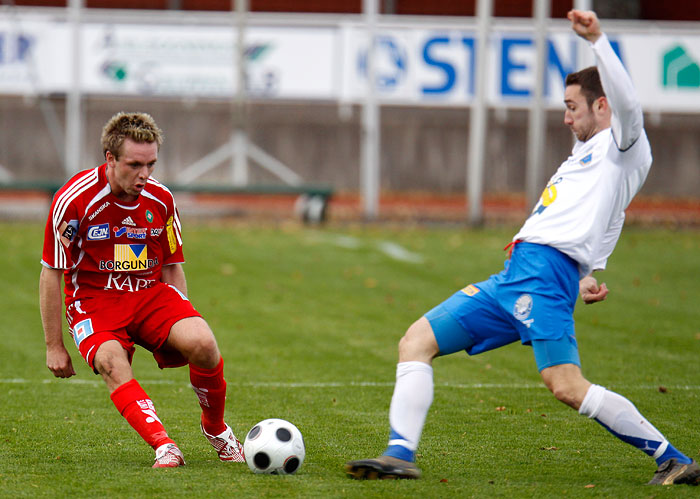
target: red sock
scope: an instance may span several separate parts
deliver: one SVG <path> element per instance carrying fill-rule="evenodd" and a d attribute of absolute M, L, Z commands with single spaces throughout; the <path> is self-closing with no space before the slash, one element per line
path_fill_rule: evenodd
<path fill-rule="evenodd" d="M 211 435 L 218 435 L 225 431 L 226 427 L 223 419 L 224 415 L 226 395 L 226 383 L 223 374 L 223 357 L 214 369 L 205 369 L 189 363 L 190 373 L 190 382 L 199 400 L 200 407 L 202 408 L 202 415 L 201 419 L 204 430 Z"/>
<path fill-rule="evenodd" d="M 175 443 L 169 438 L 165 429 L 158 417 L 152 402 L 146 393 L 135 379 L 133 379 L 123 384 L 113 391 L 110 397 L 119 412 L 146 442 L 154 449 L 166 443 Z"/>

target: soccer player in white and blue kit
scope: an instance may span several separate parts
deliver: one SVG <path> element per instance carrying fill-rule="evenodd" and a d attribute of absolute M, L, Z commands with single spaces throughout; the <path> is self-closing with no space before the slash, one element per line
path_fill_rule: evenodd
<path fill-rule="evenodd" d="M 399 344 L 399 360 L 389 417 L 391 430 L 386 452 L 378 458 L 350 461 L 344 467 L 352 478 L 419 478 L 420 471 L 415 464 L 415 453 L 433 396 L 433 358 L 464 350 L 473 355 L 518 341 L 532 346 L 536 363 L 545 384 L 557 399 L 604 426 L 610 433 L 654 458 L 658 467 L 650 484 L 699 484 L 700 470 L 696 462 L 676 449 L 626 398 L 583 378 L 575 336 L 573 314 L 578 294 L 586 304 L 604 300 L 608 292 L 604 283 L 599 285 L 592 272 L 604 269 L 619 237 L 628 204 L 644 183 L 652 162 L 651 148 L 643 127 L 643 113 L 630 78 L 601 29 L 596 13 L 574 10 L 568 13 L 574 32 L 589 42 L 598 65 L 569 75 L 565 83 L 565 122 L 577 139 L 572 152 L 549 181 L 535 209 L 511 242 L 511 253 L 503 271 L 482 282 L 466 286 L 411 325 Z"/>

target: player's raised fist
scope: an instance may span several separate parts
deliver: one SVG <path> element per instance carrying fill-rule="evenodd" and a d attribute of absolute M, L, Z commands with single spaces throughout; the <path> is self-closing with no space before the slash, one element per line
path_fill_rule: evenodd
<path fill-rule="evenodd" d="M 568 12 L 567 17 L 572 23 L 572 29 L 580 36 L 591 42 L 594 42 L 601 36 L 600 23 L 595 12 L 591 11 L 572 10 Z"/>

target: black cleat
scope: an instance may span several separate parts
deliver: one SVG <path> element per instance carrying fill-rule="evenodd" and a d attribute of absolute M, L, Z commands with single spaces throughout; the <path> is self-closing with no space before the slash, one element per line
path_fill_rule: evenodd
<path fill-rule="evenodd" d="M 662 463 L 655 472 L 654 478 L 647 484 L 652 485 L 666 485 L 679 484 L 698 485 L 700 481 L 700 468 L 694 459 L 688 464 L 684 464 L 678 463 L 677 459 L 673 458 Z"/>
<path fill-rule="evenodd" d="M 345 470 L 349 477 L 356 479 L 416 479 L 420 477 L 421 473 L 413 462 L 403 460 L 389 456 L 383 455 L 377 458 L 361 460 L 350 461 L 345 464 Z"/>

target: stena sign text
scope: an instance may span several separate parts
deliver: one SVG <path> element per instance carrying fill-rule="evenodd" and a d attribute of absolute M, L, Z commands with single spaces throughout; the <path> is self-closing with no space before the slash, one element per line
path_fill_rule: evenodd
<path fill-rule="evenodd" d="M 382 31 L 374 40 L 374 72 L 377 97 L 382 101 L 411 104 L 418 102 L 433 105 L 468 105 L 474 97 L 477 67 L 476 62 L 477 41 L 473 33 L 457 31 L 409 30 Z M 517 107 L 527 106 L 535 86 L 535 41 L 530 33 L 496 32 L 491 34 L 487 53 L 487 96 L 490 104 Z M 576 39 L 568 34 L 552 34 L 546 40 L 546 63 L 544 73 L 544 95 L 549 105 L 558 106 L 563 98 L 563 89 L 565 76 L 581 67 L 579 45 Z M 343 99 L 354 101 L 362 99 L 367 86 L 367 42 L 360 32 L 347 37 L 345 61 L 356 60 L 354 71 L 346 71 L 341 92 Z M 616 39 L 612 44 L 619 51 L 620 46 Z"/>
<path fill-rule="evenodd" d="M 380 102 L 399 104 L 445 106 L 468 106 L 475 95 L 477 41 L 473 32 L 412 29 L 383 30 L 374 40 L 374 71 L 376 95 Z M 662 32 L 657 29 L 647 34 L 608 33 L 612 46 L 630 73 L 643 106 L 646 110 L 692 112 L 700 112 L 700 33 L 679 33 L 669 30 Z M 491 33 L 488 41 L 486 91 L 488 103 L 493 106 L 520 108 L 529 107 L 536 83 L 536 49 L 533 34 L 526 31 L 496 30 Z M 563 107 L 564 82 L 567 74 L 596 63 L 588 45 L 566 29 L 549 33 L 546 39 L 543 95 L 546 106 L 551 109 Z M 344 37 L 346 71 L 341 89 L 341 99 L 349 101 L 361 101 L 368 83 L 367 68 L 367 36 L 357 27 L 356 32 Z"/>

